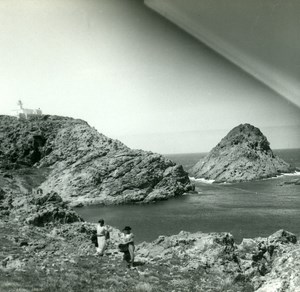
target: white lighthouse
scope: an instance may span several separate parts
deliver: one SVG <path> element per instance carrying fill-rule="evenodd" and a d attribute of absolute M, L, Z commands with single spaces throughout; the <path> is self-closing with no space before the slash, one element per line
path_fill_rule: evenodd
<path fill-rule="evenodd" d="M 17 104 L 18 104 L 19 108 L 17 111 L 17 114 L 18 118 L 23 118 L 27 119 L 29 117 L 27 116 L 38 115 L 42 115 L 42 113 L 41 109 L 29 109 L 23 108 L 23 104 L 21 100 L 19 100 Z"/>

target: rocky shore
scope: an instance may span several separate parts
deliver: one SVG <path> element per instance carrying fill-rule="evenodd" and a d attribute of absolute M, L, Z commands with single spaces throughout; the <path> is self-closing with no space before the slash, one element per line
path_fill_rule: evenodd
<path fill-rule="evenodd" d="M 181 195 L 186 192 L 193 190 L 194 186 L 190 182 L 187 173 L 178 165 L 158 154 L 139 150 L 132 150 L 119 141 L 111 139 L 99 133 L 84 121 L 65 117 L 43 115 L 45 116 L 34 116 L 27 119 L 19 119 L 8 116 L 0 116 L 0 169 L 7 176 L 15 175 L 15 170 L 21 171 L 23 176 L 30 172 L 29 179 L 33 180 L 30 187 L 35 188 L 39 187 L 45 192 L 55 191 L 61 194 L 62 199 L 71 205 L 98 204 L 146 203 Z"/>
<path fill-rule="evenodd" d="M 275 155 L 271 149 L 269 142 L 259 129 L 249 124 L 241 124 L 233 129 L 210 151 L 208 155 L 199 161 L 190 171 L 190 176 L 197 178 L 203 178 L 209 180 L 213 180 L 217 183 L 229 182 L 230 183 L 254 180 L 263 179 L 276 176 L 285 173 L 295 172 L 295 168 Z"/>
<path fill-rule="evenodd" d="M 122 255 L 116 247 L 120 241 L 120 231 L 110 226 L 111 236 L 104 258 L 95 256 L 95 248 L 90 238 L 95 231 L 95 224 L 85 222 L 65 204 L 57 193 L 49 193 L 39 197 L 35 194 L 10 193 L 0 190 L 0 291 L 135 291 L 239 291 L 294 292 L 299 291 L 300 276 L 298 272 L 300 268 L 300 246 L 295 235 L 287 231 L 280 230 L 265 238 L 244 239 L 240 244 L 236 244 L 232 235 L 225 233 L 191 233 L 183 231 L 174 236 L 162 236 L 150 243 L 144 242 L 136 246 L 135 269 L 129 270 L 123 262 Z"/>

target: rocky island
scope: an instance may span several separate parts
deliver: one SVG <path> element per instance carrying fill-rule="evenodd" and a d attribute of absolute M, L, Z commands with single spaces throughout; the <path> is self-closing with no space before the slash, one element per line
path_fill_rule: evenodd
<path fill-rule="evenodd" d="M 180 195 L 193 189 L 187 174 L 182 167 L 165 158 L 161 155 L 140 150 L 132 150 L 119 141 L 111 139 L 100 133 L 82 120 L 58 116 L 42 115 L 40 116 L 30 116 L 26 119 L 19 119 L 9 116 L 0 116 L 0 169 L 7 175 L 18 175 L 18 171 L 31 177 L 32 187 L 42 189 L 44 193 L 52 191 L 59 193 L 63 200 L 71 205 L 88 204 L 112 204 L 149 202 L 161 200 Z"/>
<path fill-rule="evenodd" d="M 249 124 L 241 124 L 233 129 L 210 151 L 208 155 L 199 161 L 190 171 L 190 176 L 197 178 L 203 178 L 213 180 L 217 183 L 228 182 L 238 182 L 262 179 L 276 176 L 283 173 L 288 173 L 295 170 L 292 166 L 287 163 L 274 154 L 267 139 L 259 129 Z"/>

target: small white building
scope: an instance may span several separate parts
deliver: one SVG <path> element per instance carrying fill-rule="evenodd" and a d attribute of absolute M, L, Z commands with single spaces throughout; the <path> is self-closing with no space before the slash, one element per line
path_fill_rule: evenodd
<path fill-rule="evenodd" d="M 23 104 L 21 100 L 19 100 L 18 103 L 19 109 L 17 110 L 17 114 L 18 118 L 23 118 L 27 119 L 29 115 L 30 116 L 38 115 L 38 116 L 42 115 L 42 112 L 40 108 L 38 109 L 29 109 L 23 108 Z"/>

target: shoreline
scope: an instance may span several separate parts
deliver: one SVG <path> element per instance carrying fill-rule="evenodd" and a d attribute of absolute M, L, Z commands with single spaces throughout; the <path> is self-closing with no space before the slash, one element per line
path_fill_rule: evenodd
<path fill-rule="evenodd" d="M 194 182 L 198 182 L 208 184 L 236 184 L 240 183 L 251 182 L 267 180 L 281 178 L 285 176 L 300 176 L 300 171 L 293 171 L 295 172 L 287 173 L 282 173 L 278 175 L 266 178 L 256 179 L 252 180 L 248 180 L 237 182 L 227 182 L 215 183 L 215 180 L 211 179 L 212 180 L 208 179 L 202 178 L 189 177 L 190 181 Z"/>

